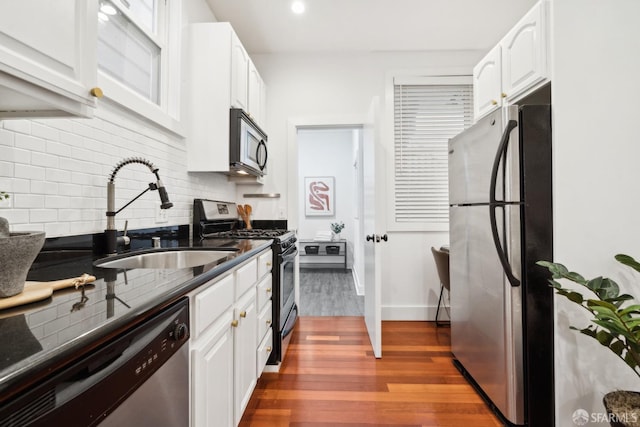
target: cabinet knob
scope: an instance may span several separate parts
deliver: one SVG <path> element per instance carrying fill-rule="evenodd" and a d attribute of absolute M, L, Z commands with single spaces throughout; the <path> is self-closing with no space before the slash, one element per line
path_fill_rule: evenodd
<path fill-rule="evenodd" d="M 268 261 L 267 263 L 266 261 L 266 266 L 269 267 L 273 266 L 272 265 L 272 262 Z"/>
<path fill-rule="evenodd" d="M 241 311 L 243 312 L 240 312 L 239 316 L 242 318 L 246 318 L 247 314 L 246 311 Z"/>
<path fill-rule="evenodd" d="M 502 98 L 506 98 L 507 96 L 507 94 L 503 92 L 502 91 L 501 96 Z"/>
<path fill-rule="evenodd" d="M 269 325 L 271 325 L 272 321 L 270 320 L 266 320 L 266 324 Z"/>
<path fill-rule="evenodd" d="M 95 87 L 90 90 L 90 94 L 95 97 L 98 98 L 102 98 L 103 96 L 104 95 L 102 90 L 98 87 Z"/>
<path fill-rule="evenodd" d="M 493 105 L 497 105 L 499 103 L 495 100 L 491 100 L 491 104 Z"/>
<path fill-rule="evenodd" d="M 269 345 L 266 349 L 266 352 L 269 353 L 272 351 L 272 347 L 270 346 Z"/>
<path fill-rule="evenodd" d="M 268 293 L 269 293 L 273 290 L 271 288 L 267 288 L 266 291 Z"/>
<path fill-rule="evenodd" d="M 237 327 L 239 324 L 238 320 L 235 320 L 235 319 L 231 322 L 231 326 L 233 327 Z"/>

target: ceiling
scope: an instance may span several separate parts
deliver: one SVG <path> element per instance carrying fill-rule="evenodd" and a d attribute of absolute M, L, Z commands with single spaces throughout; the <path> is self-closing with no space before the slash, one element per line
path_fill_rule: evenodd
<path fill-rule="evenodd" d="M 292 14 L 290 7 L 292 0 L 206 0 L 218 21 L 230 21 L 249 54 L 316 53 L 335 53 L 450 50 L 487 50 L 498 42 L 505 34 L 538 0 L 303 0 L 306 5 L 306 12 L 301 15 Z"/>

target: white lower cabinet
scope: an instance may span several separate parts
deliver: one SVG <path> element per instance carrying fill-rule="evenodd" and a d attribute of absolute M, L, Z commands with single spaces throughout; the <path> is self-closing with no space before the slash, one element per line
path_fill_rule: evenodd
<path fill-rule="evenodd" d="M 247 405 L 257 381 L 257 377 L 255 369 L 256 359 L 257 320 L 255 287 L 243 295 L 236 305 L 234 318 L 239 321 L 234 336 L 234 362 L 235 396 L 235 423 L 238 424 Z"/>
<path fill-rule="evenodd" d="M 192 371 L 192 401 L 193 415 L 192 426 L 234 426 L 234 401 L 233 397 L 234 383 L 234 341 L 232 324 L 233 318 L 233 310 L 229 309 L 214 324 L 208 334 L 198 341 L 197 345 L 193 346 L 191 353 Z"/>
<path fill-rule="evenodd" d="M 191 349 L 191 402 L 192 408 L 191 425 L 197 427 L 232 427 L 238 425 L 272 349 L 270 284 L 271 276 L 269 272 L 258 282 L 258 256 L 204 285 L 190 295 L 191 303 L 192 334 L 190 343 Z"/>

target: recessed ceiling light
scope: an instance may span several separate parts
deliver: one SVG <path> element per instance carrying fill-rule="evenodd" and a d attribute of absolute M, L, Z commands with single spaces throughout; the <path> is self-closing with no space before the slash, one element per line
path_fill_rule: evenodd
<path fill-rule="evenodd" d="M 109 17 L 104 13 L 99 11 L 98 13 L 98 17 L 99 21 L 104 22 L 105 22 L 109 21 Z"/>
<path fill-rule="evenodd" d="M 102 4 L 99 10 L 107 15 L 115 15 L 117 12 L 115 8 L 111 5 L 107 4 Z"/>
<path fill-rule="evenodd" d="M 305 4 L 301 1 L 297 0 L 293 2 L 291 6 L 291 10 L 296 14 L 300 14 L 304 13 L 305 9 Z"/>

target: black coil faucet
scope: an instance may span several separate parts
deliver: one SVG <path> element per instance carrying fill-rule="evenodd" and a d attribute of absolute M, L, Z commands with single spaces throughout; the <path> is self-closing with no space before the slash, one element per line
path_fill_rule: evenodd
<path fill-rule="evenodd" d="M 151 190 L 158 190 L 161 202 L 160 209 L 170 209 L 174 205 L 169 200 L 168 194 L 158 174 L 158 168 L 153 165 L 150 161 L 137 157 L 125 158 L 117 164 L 111 172 L 107 186 L 107 227 L 105 231 L 106 243 L 106 250 L 107 254 L 113 254 L 117 253 L 117 245 L 118 239 L 115 224 L 115 215 L 124 209 L 148 191 Z M 119 170 L 124 166 L 133 163 L 138 163 L 147 166 L 156 177 L 156 182 L 149 183 L 147 188 L 122 207 L 116 211 L 115 208 L 115 177 Z"/>

